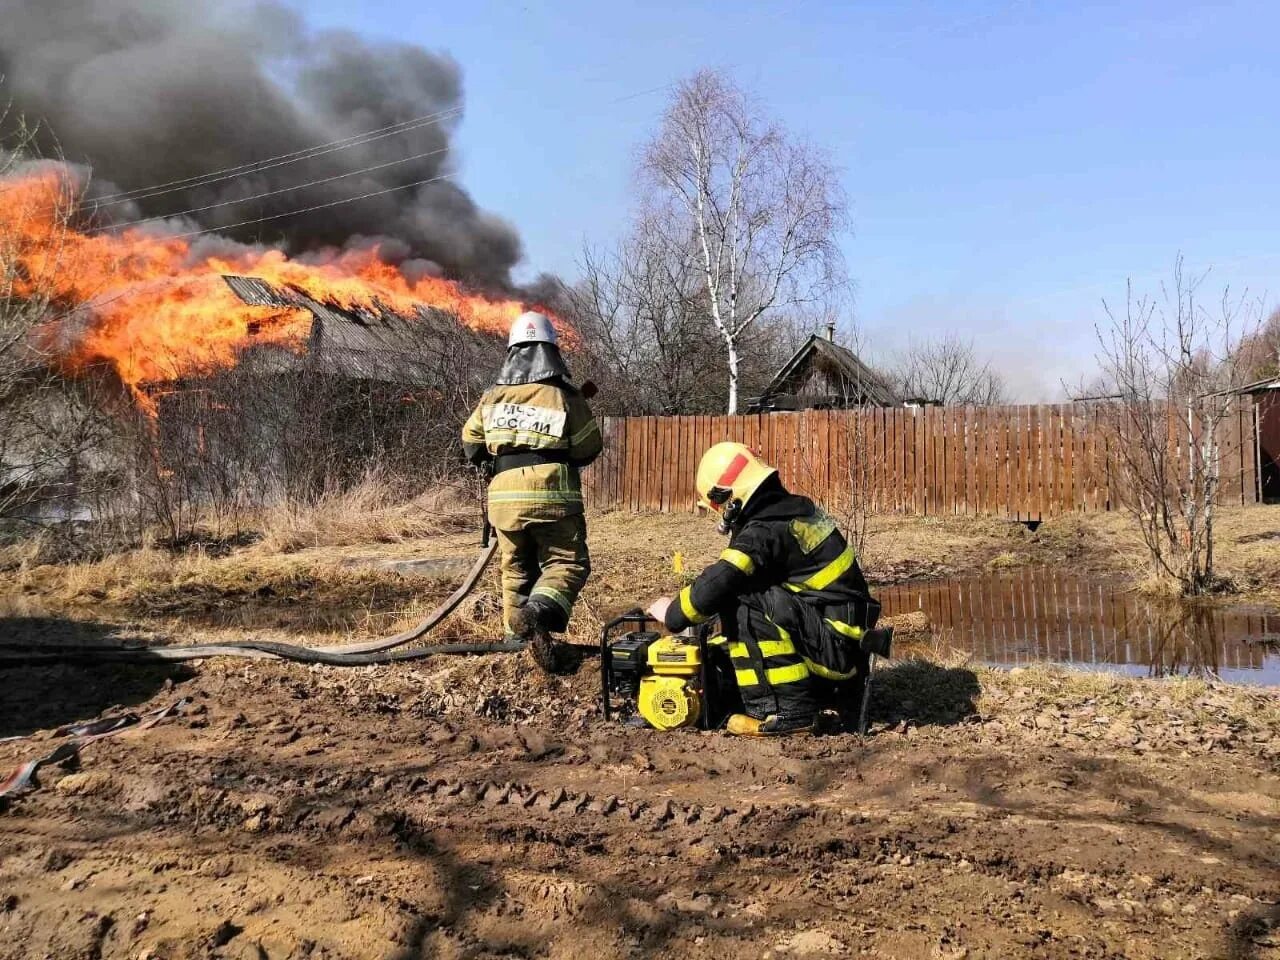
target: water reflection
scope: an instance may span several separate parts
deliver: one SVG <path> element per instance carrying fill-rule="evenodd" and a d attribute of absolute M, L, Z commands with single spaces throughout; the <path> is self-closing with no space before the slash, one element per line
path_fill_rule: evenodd
<path fill-rule="evenodd" d="M 877 592 L 888 616 L 922 609 L 935 627 L 949 629 L 948 643 L 987 662 L 1006 665 L 1048 660 L 1082 667 L 1151 676 L 1210 672 L 1232 682 L 1280 686 L 1280 614 L 1258 607 L 1172 604 L 1150 600 L 1112 584 L 1075 576 L 1054 568 L 1024 568 L 1015 572 L 884 587 Z"/>

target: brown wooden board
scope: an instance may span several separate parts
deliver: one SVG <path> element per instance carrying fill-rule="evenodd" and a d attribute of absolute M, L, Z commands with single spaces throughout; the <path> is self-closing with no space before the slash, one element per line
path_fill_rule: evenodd
<path fill-rule="evenodd" d="M 649 415 L 646 419 L 646 493 L 645 497 L 646 509 L 651 511 L 660 509 L 660 481 L 661 477 L 660 450 L 658 433 L 659 417 Z"/>
<path fill-rule="evenodd" d="M 1241 412 L 1242 422 L 1241 430 L 1243 443 L 1245 486 L 1243 493 L 1243 502 L 1252 505 L 1259 501 L 1261 480 L 1258 461 L 1258 436 L 1260 411 L 1253 397 L 1243 396 L 1238 399 L 1242 406 Z"/>
<path fill-rule="evenodd" d="M 990 411 L 986 408 L 978 408 L 976 412 L 975 439 L 974 448 L 977 459 L 976 494 L 977 511 L 985 515 L 991 512 L 991 494 L 990 489 L 992 473 L 991 466 L 993 457 L 991 428 L 989 423 Z"/>
<path fill-rule="evenodd" d="M 937 501 L 938 471 L 942 463 L 940 452 L 941 438 L 939 434 L 940 414 L 939 408 L 929 407 L 924 409 L 922 458 L 923 462 L 922 480 L 924 497 L 923 504 L 924 515 L 937 515 Z"/>
<path fill-rule="evenodd" d="M 1020 435 L 1019 478 L 1021 502 L 1019 515 L 1022 520 L 1036 519 L 1033 488 L 1034 482 L 1033 468 L 1035 463 L 1035 455 L 1034 444 L 1035 438 L 1034 407 L 1019 407 L 1020 423 Z"/>
<path fill-rule="evenodd" d="M 1041 406 L 1030 406 L 1028 410 L 1029 429 L 1028 433 L 1029 451 L 1029 519 L 1038 520 L 1047 515 L 1045 497 L 1048 479 L 1044 453 L 1045 439 L 1045 418 L 1046 408 Z"/>
<path fill-rule="evenodd" d="M 1012 515 L 1019 520 L 1025 519 L 1027 474 L 1026 470 L 1027 462 L 1026 452 L 1027 418 L 1023 407 L 1012 407 L 1011 412 L 1011 457 L 1010 464 L 1011 482 L 1011 505 Z"/>
<path fill-rule="evenodd" d="M 994 447 L 993 455 L 994 485 L 995 494 L 992 513 L 1001 516 L 1009 516 L 1009 489 L 1006 459 L 1008 454 L 1009 420 L 1007 408 L 996 408 L 991 411 L 993 416 L 995 429 L 993 433 Z"/>
<path fill-rule="evenodd" d="M 937 465 L 934 472 L 935 495 L 934 502 L 934 512 L 938 517 L 950 513 L 948 501 L 948 489 L 951 481 L 948 430 L 950 409 L 943 407 L 935 409 L 935 417 L 934 442 Z"/>
<path fill-rule="evenodd" d="M 924 515 L 927 511 L 927 471 L 929 462 L 928 449 L 928 429 L 929 425 L 928 412 L 930 408 L 923 408 L 914 419 L 914 429 L 915 469 L 914 484 L 915 504 L 917 514 Z"/>
<path fill-rule="evenodd" d="M 979 512 L 978 505 L 981 458 L 976 445 L 978 436 L 977 431 L 978 418 L 981 412 L 978 407 L 965 407 L 963 459 L 965 464 L 966 478 L 965 513 L 969 516 L 976 516 Z"/>
<path fill-rule="evenodd" d="M 671 490 L 668 509 L 672 512 L 683 512 L 687 507 L 686 491 L 688 472 L 688 460 L 692 453 L 692 443 L 686 429 L 687 416 L 680 415 L 672 418 L 674 423 L 674 446 L 672 462 L 670 467 L 671 475 Z"/>
<path fill-rule="evenodd" d="M 1058 408 L 1059 438 L 1059 446 L 1061 461 L 1058 483 L 1058 489 L 1060 512 L 1064 513 L 1074 511 L 1074 488 L 1073 484 L 1074 454 L 1074 438 L 1072 430 L 1072 407 L 1068 404 L 1060 404 Z"/>

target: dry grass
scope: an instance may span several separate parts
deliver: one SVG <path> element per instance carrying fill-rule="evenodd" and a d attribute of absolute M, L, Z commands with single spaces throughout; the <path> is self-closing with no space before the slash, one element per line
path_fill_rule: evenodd
<path fill-rule="evenodd" d="M 308 548 L 394 542 L 424 539 L 476 525 L 478 508 L 461 487 L 449 486 L 440 487 L 407 502 L 398 501 L 392 488 L 377 477 L 369 477 L 351 489 L 326 495 L 313 504 L 302 507 L 284 505 L 267 512 L 260 522 L 262 538 L 258 546 L 261 553 L 289 553 Z"/>
<path fill-rule="evenodd" d="M 1005 551 L 997 555 L 989 560 L 986 565 L 987 569 L 994 570 L 1012 569 L 1025 565 L 1028 559 L 1026 555 L 1010 551 Z"/>

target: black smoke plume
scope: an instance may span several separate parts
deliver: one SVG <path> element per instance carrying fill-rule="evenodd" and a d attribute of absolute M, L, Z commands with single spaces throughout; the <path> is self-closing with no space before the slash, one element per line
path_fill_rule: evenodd
<path fill-rule="evenodd" d="M 238 228 L 237 223 L 452 173 L 449 143 L 463 101 L 460 68 L 450 57 L 403 43 L 372 43 L 346 31 L 312 31 L 297 12 L 273 0 L 251 3 L 223 0 L 0 0 L 0 103 L 10 99 L 14 113 L 43 123 L 44 147 L 92 168 L 98 195 L 196 177 L 209 171 L 250 163 L 431 114 L 446 113 L 441 121 L 343 150 L 230 179 L 98 208 L 107 223 L 175 214 L 420 154 L 433 155 L 325 184 L 187 215 L 200 228 L 219 228 L 241 242 L 282 242 L 291 253 L 381 240 L 385 258 L 431 262 L 449 276 L 489 287 L 510 287 L 510 268 L 521 258 L 520 238 L 507 222 L 482 210 L 456 182 L 444 180 L 310 213 Z"/>

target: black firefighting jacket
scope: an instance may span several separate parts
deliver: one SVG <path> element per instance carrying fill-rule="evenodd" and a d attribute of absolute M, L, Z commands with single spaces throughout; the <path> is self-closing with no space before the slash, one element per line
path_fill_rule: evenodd
<path fill-rule="evenodd" d="M 665 626 L 675 632 L 718 615 L 725 621 L 739 603 L 747 602 L 760 607 L 766 615 L 792 632 L 817 662 L 817 674 L 824 675 L 823 662 L 832 665 L 831 675 L 847 672 L 849 658 L 831 650 L 832 646 L 853 649 L 865 630 L 873 626 L 880 606 L 872 597 L 853 550 L 831 517 L 806 497 L 789 493 L 774 475 L 751 497 L 732 529 L 728 549 L 679 594 L 666 613 Z"/>

